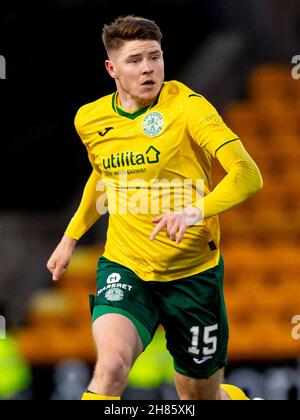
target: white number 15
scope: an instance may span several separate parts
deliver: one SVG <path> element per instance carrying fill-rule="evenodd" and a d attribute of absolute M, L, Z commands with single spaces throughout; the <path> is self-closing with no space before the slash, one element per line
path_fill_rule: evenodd
<path fill-rule="evenodd" d="M 217 350 L 217 337 L 214 335 L 210 335 L 214 332 L 218 330 L 218 324 L 213 325 L 204 327 L 204 330 L 203 343 L 208 346 L 203 347 L 203 354 L 204 356 L 208 356 L 214 354 Z M 199 345 L 200 333 L 200 327 L 198 326 L 193 326 L 190 330 L 193 336 L 192 335 L 192 340 L 191 347 L 189 347 L 188 352 L 197 355 L 201 354 L 200 353 Z"/>

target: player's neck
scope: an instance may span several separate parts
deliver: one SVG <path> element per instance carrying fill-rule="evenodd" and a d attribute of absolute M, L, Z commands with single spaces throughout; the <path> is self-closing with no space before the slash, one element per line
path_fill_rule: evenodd
<path fill-rule="evenodd" d="M 124 111 L 129 112 L 135 112 L 147 106 L 149 106 L 153 103 L 153 99 L 148 100 L 141 100 L 137 98 L 135 98 L 126 93 L 119 90 L 118 93 L 118 99 L 117 97 L 118 102 L 118 106 L 120 106 Z"/>

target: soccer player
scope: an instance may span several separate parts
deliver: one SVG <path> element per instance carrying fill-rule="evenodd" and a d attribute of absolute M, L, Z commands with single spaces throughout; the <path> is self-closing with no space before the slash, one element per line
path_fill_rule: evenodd
<path fill-rule="evenodd" d="M 104 26 L 102 38 L 107 52 L 106 69 L 116 83 L 116 92 L 84 106 L 78 112 L 75 119 L 76 129 L 87 151 L 93 170 L 84 190 L 82 200 L 61 241 L 47 264 L 54 281 L 58 281 L 67 268 L 77 241 L 98 219 L 107 201 L 110 216 L 105 253 L 99 260 L 96 295 L 91 300 L 93 331 L 98 356 L 93 378 L 83 398 L 88 400 L 107 399 L 119 399 L 126 384 L 129 371 L 136 359 L 151 341 L 158 325 L 162 324 L 166 333 L 167 347 L 174 360 L 176 387 L 181 400 L 247 399 L 239 389 L 222 384 L 228 343 L 228 327 L 223 294 L 223 262 L 220 250 L 220 229 L 217 215 L 241 203 L 262 188 L 262 180 L 259 170 L 237 136 L 225 124 L 213 106 L 203 97 L 177 81 L 164 82 L 164 64 L 161 46 L 162 33 L 154 21 L 134 16 L 117 18 L 112 24 Z M 213 190 L 211 180 L 211 157 L 218 160 L 228 174 Z M 191 200 L 184 200 L 185 206 L 178 210 L 178 197 L 182 187 L 190 186 Z M 159 204 L 170 193 L 170 207 Z M 204 182 L 203 193 L 198 194 L 197 180 Z"/>

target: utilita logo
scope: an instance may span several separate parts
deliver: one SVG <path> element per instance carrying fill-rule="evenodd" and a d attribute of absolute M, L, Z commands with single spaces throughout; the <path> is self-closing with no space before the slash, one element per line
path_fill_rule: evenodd
<path fill-rule="evenodd" d="M 2 340 L 6 339 L 6 321 L 4 317 L 2 316 L 0 316 L 0 340 Z"/>
<path fill-rule="evenodd" d="M 160 151 L 155 148 L 154 146 L 150 146 L 146 152 L 142 154 L 135 154 L 132 152 L 127 152 L 119 153 L 115 155 L 113 154 L 109 157 L 103 159 L 103 166 L 105 170 L 115 168 L 120 168 L 125 167 L 145 165 L 146 163 L 151 164 L 155 164 L 159 162 Z"/>
<path fill-rule="evenodd" d="M 6 61 L 4 56 L 0 55 L 0 79 L 6 79 Z"/>

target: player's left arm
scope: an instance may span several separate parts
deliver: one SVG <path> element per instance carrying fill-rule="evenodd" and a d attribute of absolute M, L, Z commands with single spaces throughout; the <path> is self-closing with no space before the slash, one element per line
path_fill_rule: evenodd
<path fill-rule="evenodd" d="M 263 187 L 263 181 L 259 170 L 256 164 L 246 150 L 240 140 L 236 140 L 226 143 L 220 147 L 216 154 L 216 157 L 227 173 L 220 183 L 216 186 L 214 190 L 207 195 L 201 200 L 193 203 L 193 206 L 186 208 L 182 213 L 159 216 L 152 221 L 157 224 L 152 234 L 150 239 L 154 239 L 158 232 L 165 228 L 171 240 L 180 243 L 187 228 L 198 223 L 199 221 L 222 213 L 243 202 L 252 196 Z"/>
<path fill-rule="evenodd" d="M 190 136 L 197 144 L 201 149 L 205 150 L 219 161 L 227 173 L 223 180 L 216 186 L 214 190 L 179 214 L 170 214 L 158 217 L 152 221 L 157 224 L 150 237 L 151 241 L 165 227 L 171 240 L 180 243 L 188 226 L 195 225 L 204 219 L 220 214 L 241 203 L 249 198 L 263 187 L 262 177 L 257 166 L 245 149 L 241 141 L 237 137 L 226 125 L 214 107 L 202 97 L 193 94 L 187 105 L 188 116 L 187 125 Z"/>
<path fill-rule="evenodd" d="M 240 140 L 236 140 L 231 142 L 226 143 L 218 149 L 215 155 L 218 160 L 228 174 L 222 180 L 214 189 L 214 190 L 204 197 L 203 202 L 197 202 L 193 205 L 204 210 L 203 218 L 205 219 L 222 213 L 245 201 L 259 191 L 263 186 L 263 182 L 261 174 L 256 164 L 244 147 Z"/>

